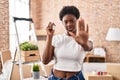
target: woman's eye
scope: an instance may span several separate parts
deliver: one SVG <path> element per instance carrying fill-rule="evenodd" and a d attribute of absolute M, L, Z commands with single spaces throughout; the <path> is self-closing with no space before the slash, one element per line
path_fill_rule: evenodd
<path fill-rule="evenodd" d="M 64 24 L 67 24 L 67 21 L 64 21 Z"/>

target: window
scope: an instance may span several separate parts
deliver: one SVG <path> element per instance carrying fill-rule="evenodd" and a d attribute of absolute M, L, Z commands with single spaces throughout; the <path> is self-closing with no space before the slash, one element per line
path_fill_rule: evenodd
<path fill-rule="evenodd" d="M 29 18 L 29 12 L 30 14 L 29 7 L 29 0 L 9 0 L 9 34 L 10 38 L 9 36 L 10 40 L 10 43 L 9 41 L 10 44 L 9 43 L 11 52 L 12 53 L 14 53 L 15 50 L 17 46 L 17 41 L 15 28 L 15 24 L 13 18 L 14 17 L 25 18 Z M 21 42 L 25 41 L 29 39 L 28 33 L 27 33 L 29 30 L 29 23 L 27 22 L 22 21 L 21 23 L 21 21 L 17 21 L 16 23 L 19 36 L 20 42 Z M 12 59 L 13 57 L 13 55 L 15 54 L 12 54 Z"/>

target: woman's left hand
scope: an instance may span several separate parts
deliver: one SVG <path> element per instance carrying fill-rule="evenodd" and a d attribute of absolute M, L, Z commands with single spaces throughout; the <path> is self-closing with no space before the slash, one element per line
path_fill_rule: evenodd
<path fill-rule="evenodd" d="M 82 46 L 87 45 L 88 40 L 89 36 L 88 30 L 89 31 L 88 27 L 88 23 L 85 27 L 85 24 L 84 19 L 80 18 L 78 21 L 77 26 L 77 31 L 76 36 L 74 33 L 70 32 L 69 33 L 77 42 L 79 44 L 84 45 Z"/>

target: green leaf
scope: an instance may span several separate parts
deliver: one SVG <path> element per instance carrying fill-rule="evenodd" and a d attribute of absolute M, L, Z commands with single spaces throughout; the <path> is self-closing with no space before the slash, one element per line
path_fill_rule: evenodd
<path fill-rule="evenodd" d="M 20 45 L 20 49 L 24 51 L 37 50 L 38 50 L 38 46 L 34 44 L 27 42 L 22 43 Z"/>
<path fill-rule="evenodd" d="M 39 65 L 37 64 L 33 64 L 33 71 L 39 71 Z"/>

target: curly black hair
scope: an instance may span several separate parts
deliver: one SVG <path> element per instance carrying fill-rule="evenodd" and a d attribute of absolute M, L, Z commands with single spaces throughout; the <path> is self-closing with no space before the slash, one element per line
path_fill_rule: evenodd
<path fill-rule="evenodd" d="M 60 20 L 62 21 L 63 17 L 67 14 L 71 14 L 75 16 L 77 20 L 79 18 L 80 14 L 79 10 L 74 6 L 64 6 L 60 12 L 59 15 Z"/>

